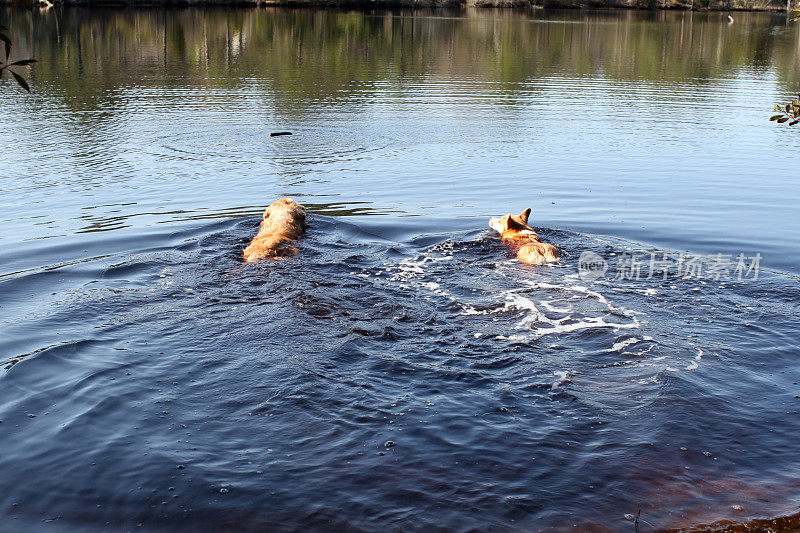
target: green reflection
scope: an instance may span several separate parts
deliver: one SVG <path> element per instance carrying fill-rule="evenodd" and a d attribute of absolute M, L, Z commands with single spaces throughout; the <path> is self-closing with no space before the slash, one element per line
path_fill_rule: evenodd
<path fill-rule="evenodd" d="M 738 69 L 774 74 L 790 89 L 798 84 L 800 50 L 799 27 L 789 25 L 785 15 L 770 13 L 738 13 L 735 24 L 728 24 L 724 13 L 605 11 L 442 10 L 356 11 L 267 8 L 234 10 L 193 8 L 180 10 L 56 9 L 30 14 L 20 9 L 3 8 L 1 15 L 14 28 L 19 55 L 32 54 L 41 61 L 32 67 L 30 79 L 39 92 L 62 96 L 65 104 L 79 110 L 102 111 L 115 105 L 118 90 L 194 86 L 201 90 L 258 84 L 269 90 L 277 110 L 285 113 L 348 99 L 369 99 L 387 84 L 396 89 L 427 77 L 490 81 L 513 99 L 524 83 L 550 76 L 595 76 L 623 80 L 693 79 L 697 82 L 735 74 Z"/>

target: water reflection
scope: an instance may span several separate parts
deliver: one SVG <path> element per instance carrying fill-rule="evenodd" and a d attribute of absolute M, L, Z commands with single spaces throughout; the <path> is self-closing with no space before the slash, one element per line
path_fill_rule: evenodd
<path fill-rule="evenodd" d="M 622 79 L 660 80 L 674 78 L 701 80 L 726 75 L 741 68 L 764 73 L 772 71 L 786 84 L 798 81 L 798 32 L 781 13 L 740 13 L 735 25 L 722 24 L 724 13 L 611 11 L 579 12 L 495 10 L 351 12 L 274 9 L 218 11 L 197 10 L 141 11 L 58 9 L 34 15 L 28 24 L 24 12 L 5 8 L 4 14 L 14 28 L 22 56 L 29 52 L 41 60 L 32 74 L 36 84 L 61 93 L 74 109 L 92 112 L 85 119 L 101 123 L 126 87 L 158 87 L 168 99 L 170 86 L 180 88 L 173 94 L 176 101 L 186 96 L 184 86 L 226 88 L 253 83 L 267 83 L 287 114 L 301 106 L 329 105 L 356 97 L 367 101 L 385 83 L 402 83 L 418 77 L 446 74 L 450 77 L 491 79 L 512 97 L 522 82 L 554 73 Z"/>

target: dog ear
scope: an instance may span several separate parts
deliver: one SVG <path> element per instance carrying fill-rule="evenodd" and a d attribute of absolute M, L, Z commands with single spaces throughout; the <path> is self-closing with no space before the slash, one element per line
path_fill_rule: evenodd
<path fill-rule="evenodd" d="M 527 222 L 532 209 L 528 208 L 518 215 L 511 215 L 510 218 L 513 222 L 517 224 L 524 229 L 529 227 Z M 515 228 L 518 226 L 510 226 Z"/>
<path fill-rule="evenodd" d="M 519 221 L 516 216 L 512 215 L 507 215 L 502 219 L 501 223 L 503 223 L 506 230 L 514 229 L 519 230 L 529 229 L 527 224 Z"/>

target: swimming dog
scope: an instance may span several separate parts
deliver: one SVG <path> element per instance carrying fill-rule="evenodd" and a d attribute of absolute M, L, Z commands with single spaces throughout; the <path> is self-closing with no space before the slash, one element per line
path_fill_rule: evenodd
<path fill-rule="evenodd" d="M 276 201 L 265 210 L 258 234 L 254 238 L 248 246 L 243 250 L 243 258 L 248 262 L 269 257 L 275 257 L 284 253 L 294 253 L 296 249 L 282 245 L 297 239 L 304 233 L 306 226 L 306 213 L 304 207 L 289 198 L 283 198 Z"/>
<path fill-rule="evenodd" d="M 516 257 L 522 262 L 532 264 L 540 264 L 558 260 L 561 254 L 558 248 L 551 244 L 541 242 L 540 238 L 527 222 L 532 209 L 528 208 L 518 215 L 507 214 L 501 218 L 491 218 L 488 225 L 500 234 L 501 241 L 507 245 L 516 253 Z"/>

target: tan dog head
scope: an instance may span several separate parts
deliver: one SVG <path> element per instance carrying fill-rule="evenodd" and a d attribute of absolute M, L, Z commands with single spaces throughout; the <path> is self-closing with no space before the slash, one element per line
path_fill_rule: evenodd
<path fill-rule="evenodd" d="M 304 232 L 306 228 L 306 213 L 304 208 L 289 198 L 283 198 L 274 202 L 264 211 L 258 234 L 244 250 L 242 256 L 247 261 L 255 261 L 262 258 L 273 257 L 287 253 L 295 253 L 296 249 L 284 245 L 299 238 Z"/>
<path fill-rule="evenodd" d="M 527 235 L 535 236 L 536 234 L 532 228 L 527 223 L 532 209 L 528 208 L 518 215 L 507 214 L 501 218 L 491 218 L 488 225 L 504 237 L 510 234 L 522 236 Z"/>
<path fill-rule="evenodd" d="M 304 231 L 306 227 L 306 213 L 304 207 L 289 198 L 283 198 L 276 201 L 265 210 L 261 224 L 260 234 L 281 234 L 292 239 L 299 237 Z"/>

